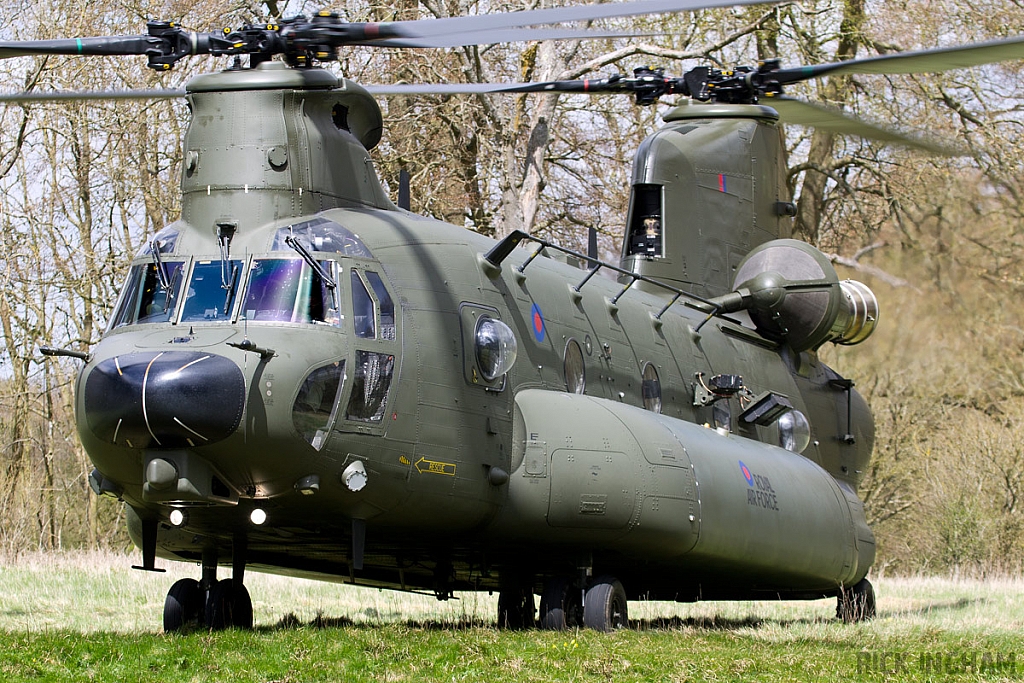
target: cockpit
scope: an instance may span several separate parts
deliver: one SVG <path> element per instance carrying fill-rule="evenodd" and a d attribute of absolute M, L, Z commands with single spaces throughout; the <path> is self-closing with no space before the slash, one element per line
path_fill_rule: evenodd
<path fill-rule="evenodd" d="M 396 339 L 395 306 L 380 273 L 365 262 L 374 259 L 370 251 L 354 233 L 331 221 L 319 219 L 277 230 L 268 253 L 239 258 L 222 253 L 220 258 L 183 258 L 172 255 L 178 234 L 172 227 L 163 230 L 139 252 L 148 262 L 133 265 L 108 329 L 140 324 L 224 322 L 313 324 L 344 328 L 347 308 L 352 318 L 348 328 L 358 339 Z M 351 309 L 342 301 L 342 277 L 348 279 Z M 359 260 L 344 264 L 344 257 L 353 257 Z"/>
<path fill-rule="evenodd" d="M 198 330 L 206 324 L 245 325 L 248 335 L 261 327 L 312 326 L 348 337 L 351 343 L 320 346 L 331 351 L 308 370 L 302 370 L 291 412 L 296 432 L 318 450 L 324 446 L 332 429 L 375 432 L 384 428 L 383 420 L 396 364 L 398 334 L 395 303 L 379 263 L 357 235 L 333 221 L 319 218 L 277 230 L 264 253 L 233 254 L 229 244 L 222 244 L 219 254 L 188 255 L 175 253 L 179 235 L 174 225 L 164 229 L 137 254 L 107 331 L 126 331 L 141 325 L 183 325 L 185 330 Z"/>

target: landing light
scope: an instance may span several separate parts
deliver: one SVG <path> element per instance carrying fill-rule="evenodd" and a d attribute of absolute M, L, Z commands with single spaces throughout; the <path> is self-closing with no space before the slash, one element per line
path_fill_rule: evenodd
<path fill-rule="evenodd" d="M 187 513 L 181 509 L 176 508 L 171 510 L 169 516 L 169 520 L 172 525 L 176 527 L 182 526 L 187 520 Z"/>
<path fill-rule="evenodd" d="M 294 487 L 300 494 L 309 496 L 315 494 L 319 489 L 320 481 L 318 475 L 313 474 L 302 478 L 295 483 Z"/>
<path fill-rule="evenodd" d="M 250 521 L 255 525 L 259 526 L 265 523 L 267 517 L 267 513 L 263 509 L 259 508 L 254 508 L 250 514 Z"/>

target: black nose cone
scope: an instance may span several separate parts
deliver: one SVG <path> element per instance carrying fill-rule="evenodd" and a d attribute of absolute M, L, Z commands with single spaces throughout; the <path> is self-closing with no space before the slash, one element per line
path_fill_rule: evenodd
<path fill-rule="evenodd" d="M 235 363 L 221 356 L 195 352 L 172 351 L 129 354 L 101 361 L 91 371 L 85 384 L 84 407 L 88 426 L 98 438 L 110 443 L 136 448 L 177 448 L 201 446 L 224 439 L 236 430 L 242 418 L 245 400 L 245 384 L 243 375 Z"/>

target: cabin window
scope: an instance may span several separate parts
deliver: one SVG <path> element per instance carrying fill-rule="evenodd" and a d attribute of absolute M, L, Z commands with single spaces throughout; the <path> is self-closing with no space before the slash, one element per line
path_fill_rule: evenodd
<path fill-rule="evenodd" d="M 581 394 L 585 393 L 586 378 L 585 377 L 585 365 L 582 351 L 578 342 L 574 339 L 570 339 L 566 345 L 564 356 L 564 374 L 567 391 L 571 393 Z"/>
<path fill-rule="evenodd" d="M 642 376 L 642 395 L 644 407 L 648 410 L 657 413 L 661 413 L 662 409 L 662 396 L 659 376 L 655 366 L 651 363 L 647 363 L 644 368 Z"/>
<path fill-rule="evenodd" d="M 651 258 L 660 257 L 663 253 L 663 223 L 662 186 L 655 184 L 635 184 L 632 189 L 630 211 L 630 224 L 626 244 L 626 256 L 635 255 Z"/>
<path fill-rule="evenodd" d="M 339 325 L 340 319 L 335 289 L 318 273 L 301 259 L 254 259 L 250 270 L 242 314 L 249 321 L 266 321 Z M 333 271 L 334 263 L 330 261 L 318 261 L 324 272 L 329 273 Z"/>
<path fill-rule="evenodd" d="M 173 319 L 181 289 L 183 261 L 163 261 L 136 265 L 131 268 L 118 306 L 111 320 L 110 329 L 132 324 L 155 323 L 169 322 Z"/>
<path fill-rule="evenodd" d="M 293 406 L 293 423 L 299 434 L 317 450 L 321 449 L 325 443 L 335 416 L 338 401 L 344 381 L 345 373 L 345 361 L 336 361 L 315 369 L 308 375 L 301 386 Z"/>
<path fill-rule="evenodd" d="M 225 320 L 230 317 L 232 306 L 235 300 L 242 266 L 242 262 L 238 260 L 224 262 L 217 260 L 195 262 L 185 295 L 185 301 L 181 318 L 181 322 L 195 322 Z"/>
<path fill-rule="evenodd" d="M 346 411 L 346 419 L 370 422 L 380 422 L 384 415 L 392 377 L 394 370 L 394 355 L 359 350 L 356 354 L 356 360 L 351 395 Z"/>

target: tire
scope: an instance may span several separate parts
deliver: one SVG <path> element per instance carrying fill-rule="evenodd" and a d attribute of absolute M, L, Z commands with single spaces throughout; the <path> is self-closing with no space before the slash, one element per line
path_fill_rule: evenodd
<path fill-rule="evenodd" d="M 586 592 L 583 614 L 583 620 L 585 627 L 604 632 L 620 629 L 628 628 L 628 604 L 626 594 L 622 585 L 618 580 L 610 576 L 605 576 L 597 579 Z"/>
<path fill-rule="evenodd" d="M 534 627 L 535 604 L 532 587 L 522 586 L 503 590 L 499 593 L 498 608 L 498 627 L 502 629 L 515 630 L 521 630 Z"/>
<path fill-rule="evenodd" d="M 539 627 L 548 630 L 565 630 L 573 628 L 581 624 L 582 616 L 581 592 L 577 585 L 566 577 L 554 577 L 546 583 L 540 602 Z"/>
<path fill-rule="evenodd" d="M 232 579 L 225 579 L 215 583 L 210 590 L 206 605 L 206 626 L 213 630 L 220 630 L 231 627 L 249 630 L 253 628 L 253 613 L 251 599 L 247 590 L 244 585 L 235 583 Z"/>
<path fill-rule="evenodd" d="M 186 578 L 179 580 L 172 585 L 165 599 L 163 618 L 164 633 L 172 633 L 198 627 L 202 623 L 204 614 L 204 596 L 199 584 L 195 579 Z"/>
<path fill-rule="evenodd" d="M 837 598 L 837 618 L 846 623 L 855 623 L 876 617 L 876 601 L 872 584 L 865 578 L 849 588 L 842 588 Z"/>

